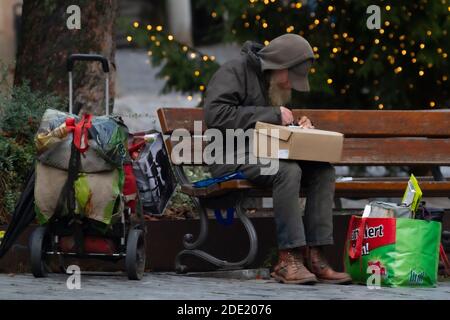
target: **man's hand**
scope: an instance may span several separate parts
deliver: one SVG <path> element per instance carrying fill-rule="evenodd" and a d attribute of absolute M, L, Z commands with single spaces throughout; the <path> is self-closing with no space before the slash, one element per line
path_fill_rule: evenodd
<path fill-rule="evenodd" d="M 305 117 L 307 116 L 303 116 L 299 119 L 298 120 L 298 125 L 304 128 L 310 129 L 314 129 L 315 128 L 309 118 Z"/>
<path fill-rule="evenodd" d="M 281 116 L 282 121 L 282 125 L 287 126 L 287 125 L 291 125 L 294 121 L 294 119 L 292 111 L 286 107 L 280 106 Z"/>

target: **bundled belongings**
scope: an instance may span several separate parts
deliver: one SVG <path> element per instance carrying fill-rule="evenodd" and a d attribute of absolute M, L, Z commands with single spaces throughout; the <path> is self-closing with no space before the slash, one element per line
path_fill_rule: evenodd
<path fill-rule="evenodd" d="M 128 136 L 128 130 L 119 118 L 108 116 L 91 117 L 86 115 L 81 118 L 57 110 L 47 109 L 44 115 L 35 140 L 38 154 L 38 161 L 36 168 L 35 202 L 38 221 L 42 224 L 46 223 L 56 214 L 63 216 L 68 214 L 66 206 L 61 203 L 71 188 L 73 188 L 76 204 L 74 213 L 83 217 L 95 220 L 108 226 L 119 218 L 123 207 L 123 200 L 121 196 L 125 180 L 124 165 L 131 162 L 127 152 Z M 68 172 L 77 173 L 72 182 L 68 180 Z"/>
<path fill-rule="evenodd" d="M 134 135 L 134 144 L 130 147 L 130 151 L 133 162 L 133 168 L 144 213 L 150 215 L 162 215 L 169 201 L 175 190 L 176 184 L 176 180 L 171 168 L 169 157 L 164 143 L 162 134 L 155 131 L 140 134 L 138 133 Z"/>
<path fill-rule="evenodd" d="M 369 217 L 374 218 L 378 217 L 401 218 L 412 218 L 412 214 L 410 206 L 403 204 L 390 203 L 381 201 L 373 201 L 366 205 L 363 214 L 363 218 Z"/>
<path fill-rule="evenodd" d="M 46 256 L 53 255 L 60 257 L 61 268 L 64 268 L 62 260 L 63 256 L 98 257 L 115 260 L 124 258 L 129 279 L 142 279 L 145 266 L 145 227 L 132 162 L 128 149 L 129 132 L 121 118 L 109 115 L 108 94 L 108 61 L 102 56 L 77 54 L 69 57 L 67 65 L 69 73 L 69 113 L 51 109 L 45 111 L 35 139 L 37 154 L 35 173 L 34 201 L 37 220 L 41 226 L 34 230 L 30 238 L 31 266 L 33 275 L 37 277 L 46 276 Z M 106 116 L 97 116 L 86 114 L 79 116 L 72 113 L 72 75 L 73 65 L 76 60 L 98 61 L 102 63 L 103 70 L 106 74 L 105 97 Z"/>
<path fill-rule="evenodd" d="M 401 205 L 379 202 L 372 202 L 366 208 L 362 217 L 352 216 L 349 224 L 344 254 L 344 260 L 345 268 L 355 282 L 368 285 L 376 285 L 387 286 L 432 287 L 436 285 L 439 259 L 441 232 L 441 222 L 412 219 L 415 215 L 421 198 L 421 191 L 413 175 L 410 180 Z"/>
<path fill-rule="evenodd" d="M 369 217 L 373 218 L 377 217 L 394 218 L 414 218 L 414 215 L 418 208 L 422 197 L 422 192 L 414 175 L 411 175 L 409 180 L 401 203 L 399 204 L 380 201 L 373 201 L 366 205 L 362 217 L 365 218 Z"/>
<path fill-rule="evenodd" d="M 436 285 L 439 259 L 439 249 L 441 234 L 441 223 L 410 219 L 380 218 L 361 218 L 353 216 L 350 222 L 347 237 L 345 256 L 345 269 L 352 277 L 353 281 L 363 284 L 367 284 L 370 277 L 374 274 L 379 277 L 381 286 L 419 286 L 428 287 Z"/>

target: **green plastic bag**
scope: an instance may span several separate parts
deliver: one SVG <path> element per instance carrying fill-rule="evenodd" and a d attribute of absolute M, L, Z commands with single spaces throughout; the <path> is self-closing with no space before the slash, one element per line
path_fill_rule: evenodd
<path fill-rule="evenodd" d="M 363 218 L 353 215 L 348 230 L 344 255 L 344 263 L 346 272 L 350 274 L 355 283 L 368 284 L 368 278 L 371 282 L 375 273 L 380 276 L 380 286 L 400 287 L 432 287 L 436 286 L 439 258 L 439 249 L 441 234 L 441 223 L 437 222 L 411 219 L 379 218 Z"/>

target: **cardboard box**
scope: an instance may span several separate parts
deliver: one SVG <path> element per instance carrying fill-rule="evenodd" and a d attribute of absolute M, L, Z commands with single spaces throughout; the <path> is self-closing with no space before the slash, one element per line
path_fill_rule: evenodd
<path fill-rule="evenodd" d="M 291 159 L 330 162 L 336 162 L 340 161 L 342 153 L 344 136 L 342 133 L 313 129 L 306 129 L 298 127 L 274 125 L 269 123 L 257 122 L 255 127 L 254 134 L 253 152 L 255 156 L 266 158 Z"/>

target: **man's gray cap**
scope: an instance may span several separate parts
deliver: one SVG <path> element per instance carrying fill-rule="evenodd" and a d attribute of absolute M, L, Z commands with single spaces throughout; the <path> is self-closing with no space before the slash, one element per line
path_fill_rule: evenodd
<path fill-rule="evenodd" d="M 277 70 L 288 69 L 289 73 L 289 79 L 293 88 L 298 91 L 309 91 L 308 72 L 314 60 L 314 54 L 309 42 L 300 35 L 288 33 L 274 39 L 266 46 L 258 52 L 258 56 L 260 57 L 262 70 Z"/>

